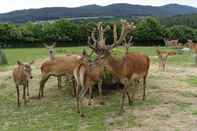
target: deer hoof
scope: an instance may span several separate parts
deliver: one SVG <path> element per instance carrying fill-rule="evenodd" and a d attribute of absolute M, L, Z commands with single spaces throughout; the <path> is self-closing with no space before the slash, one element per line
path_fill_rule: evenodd
<path fill-rule="evenodd" d="M 82 113 L 80 116 L 83 118 L 86 116 Z"/>
<path fill-rule="evenodd" d="M 93 104 L 90 102 L 88 102 L 89 107 L 91 105 Z"/>
<path fill-rule="evenodd" d="M 135 103 L 133 101 L 129 101 L 129 105 L 131 106 Z"/>
<path fill-rule="evenodd" d="M 101 106 L 102 105 L 105 105 L 105 102 L 104 101 L 100 101 Z"/>
<path fill-rule="evenodd" d="M 121 110 L 120 110 L 118 114 L 121 115 L 126 111 L 123 109 Z"/>

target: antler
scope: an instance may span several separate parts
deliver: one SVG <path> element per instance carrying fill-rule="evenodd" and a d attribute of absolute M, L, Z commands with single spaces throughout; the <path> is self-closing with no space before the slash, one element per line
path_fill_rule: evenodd
<path fill-rule="evenodd" d="M 125 39 L 128 33 L 132 31 L 136 28 L 133 23 L 129 24 L 126 20 L 121 19 L 122 29 L 121 28 L 121 33 L 119 38 L 118 40 L 117 31 L 117 27 L 115 23 L 113 26 L 113 33 L 114 41 L 112 45 L 111 44 L 110 49 L 112 49 L 123 42 Z"/>
<path fill-rule="evenodd" d="M 97 28 L 94 28 L 92 32 L 91 33 L 91 37 L 88 37 L 88 44 L 90 48 L 96 52 L 98 52 L 98 51 L 103 49 L 107 49 L 107 47 L 105 41 L 106 39 L 104 37 L 104 33 L 108 31 L 109 29 L 110 31 L 110 27 L 109 25 L 104 28 L 103 29 L 102 22 L 100 22 L 97 24 Z M 96 38 L 96 31 L 98 31 L 98 38 Z M 93 43 L 90 42 L 93 41 Z"/>
<path fill-rule="evenodd" d="M 126 53 L 128 53 L 128 51 L 129 47 L 133 45 L 135 43 L 132 42 L 133 38 L 133 36 L 130 36 L 130 38 L 128 42 L 127 43 L 126 38 L 124 39 L 125 43 Z"/>

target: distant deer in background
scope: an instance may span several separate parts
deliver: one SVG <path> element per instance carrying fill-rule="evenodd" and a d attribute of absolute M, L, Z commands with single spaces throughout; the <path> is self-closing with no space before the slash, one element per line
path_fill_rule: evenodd
<path fill-rule="evenodd" d="M 55 49 L 56 43 L 54 43 L 50 46 L 45 44 L 44 45 L 48 50 L 49 61 L 50 60 L 52 61 L 55 60 Z M 61 85 L 62 81 L 61 83 L 62 79 L 62 76 L 57 76 L 58 85 L 58 89 L 61 89 L 62 86 Z"/>
<path fill-rule="evenodd" d="M 158 48 L 156 48 L 156 52 L 158 56 L 159 60 L 159 70 L 164 71 L 165 71 L 166 67 L 167 60 L 168 56 L 172 56 L 177 54 L 176 53 L 175 51 L 162 51 Z"/>
<path fill-rule="evenodd" d="M 15 83 L 17 92 L 17 103 L 19 107 L 20 105 L 20 93 L 19 86 L 22 85 L 23 87 L 23 95 L 24 103 L 26 106 L 27 102 L 26 96 L 29 96 L 29 79 L 32 79 L 33 77 L 31 72 L 32 70 L 31 65 L 33 64 L 33 60 L 31 63 L 23 64 L 22 62 L 18 61 L 17 62 L 17 68 L 16 66 L 13 70 L 13 74 L 12 72 L 13 79 Z"/>
<path fill-rule="evenodd" d="M 194 57 L 195 65 L 197 65 L 197 43 L 195 43 L 191 40 L 187 40 L 189 41 L 185 44 L 189 46 L 188 47 L 192 50 Z"/>
<path fill-rule="evenodd" d="M 176 49 L 180 47 L 178 46 L 180 46 L 178 42 L 180 41 L 176 39 L 177 40 L 169 40 L 165 38 L 164 37 L 165 46 L 168 47 L 176 48 Z"/>

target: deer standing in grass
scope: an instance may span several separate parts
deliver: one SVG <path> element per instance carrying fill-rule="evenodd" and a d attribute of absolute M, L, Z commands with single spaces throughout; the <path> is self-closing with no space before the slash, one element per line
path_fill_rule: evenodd
<path fill-rule="evenodd" d="M 180 40 L 169 40 L 165 38 L 164 37 L 165 46 L 168 47 L 179 48 L 179 44 L 178 41 Z"/>
<path fill-rule="evenodd" d="M 187 44 L 192 51 L 194 56 L 195 65 L 197 65 L 197 43 L 195 43 L 191 40 L 188 40 Z"/>
<path fill-rule="evenodd" d="M 168 56 L 172 56 L 177 54 L 176 53 L 175 51 L 162 51 L 158 48 L 157 47 L 156 52 L 157 53 L 159 60 L 159 70 L 163 71 L 167 70 L 166 69 L 167 60 Z"/>
<path fill-rule="evenodd" d="M 54 57 L 54 59 L 52 61 L 50 60 L 45 61 L 41 66 L 41 76 L 39 92 L 38 96 L 39 98 L 44 97 L 44 88 L 45 84 L 51 76 L 61 77 L 66 75 L 68 77 L 73 78 L 73 72 L 74 68 L 78 65 L 78 63 L 81 59 L 86 58 L 86 55 L 82 54 L 83 55 L 73 54 L 65 54 L 65 56 L 63 57 Z M 73 83 L 73 94 L 75 94 L 74 89 L 74 80 Z"/>
<path fill-rule="evenodd" d="M 56 43 L 52 43 L 54 44 L 50 46 L 45 44 L 44 43 L 45 48 L 49 49 L 48 50 L 48 54 L 50 62 L 51 61 L 55 60 L 55 49 Z M 58 85 L 58 89 L 61 89 L 62 85 L 61 87 L 62 76 L 57 76 Z"/>
<path fill-rule="evenodd" d="M 129 32 L 133 31 L 136 27 L 132 24 L 130 24 L 125 20 L 121 20 L 122 27 L 119 39 L 118 40 L 117 28 L 115 23 L 113 26 L 113 35 L 114 39 L 113 44 L 110 45 L 112 46 L 107 46 L 105 42 L 105 38 L 103 36 L 102 41 L 102 46 L 97 45 L 92 45 L 91 47 L 96 54 L 104 59 L 106 68 L 110 71 L 119 79 L 124 86 L 122 94 L 122 99 L 121 104 L 120 113 L 122 113 L 124 109 L 124 103 L 126 94 L 127 95 L 129 100 L 129 104 L 132 104 L 134 99 L 135 90 L 132 91 L 132 100 L 129 93 L 129 89 L 131 85 L 131 83 L 137 83 L 141 80 L 143 80 L 143 100 L 145 100 L 146 94 L 145 95 L 146 89 L 146 81 L 150 64 L 150 60 L 149 57 L 143 54 L 139 53 L 125 53 L 125 55 L 119 60 L 115 59 L 111 54 L 111 50 L 122 43 L 126 38 Z M 100 28 L 103 29 L 102 25 Z"/>
<path fill-rule="evenodd" d="M 15 83 L 17 92 L 17 103 L 19 107 L 20 105 L 20 93 L 19 86 L 22 85 L 23 87 L 23 95 L 24 103 L 26 106 L 27 102 L 26 96 L 29 96 L 29 79 L 32 79 L 33 77 L 31 71 L 32 71 L 31 66 L 33 64 L 33 60 L 31 63 L 23 64 L 22 62 L 18 61 L 17 62 L 17 68 L 16 66 L 13 70 L 13 74 L 12 72 L 13 79 Z"/>
<path fill-rule="evenodd" d="M 104 66 L 103 67 L 104 61 L 101 57 L 97 57 L 95 61 L 91 62 L 81 61 L 81 64 L 80 64 L 75 68 L 73 73 L 76 81 L 77 83 L 76 91 L 77 97 L 76 96 L 77 102 L 77 110 L 83 117 L 83 114 L 80 109 L 81 101 L 82 97 L 83 98 L 87 91 L 89 91 L 89 100 L 88 104 L 90 105 L 91 104 L 92 90 L 92 89 L 96 82 L 97 84 L 98 82 L 99 95 L 101 99 L 100 103 L 103 104 L 102 85 L 102 74 Z M 100 38 L 96 39 L 95 34 L 96 29 L 94 29 L 91 35 L 91 37 L 92 38 L 88 37 L 88 44 L 90 47 L 90 48 L 94 49 L 92 45 L 95 45 L 93 46 L 99 45 L 96 47 L 100 48 L 98 49 L 105 48 L 105 45 L 103 44 L 104 32 L 108 31 L 110 29 L 108 25 L 104 30 L 101 26 L 101 23 L 99 23 L 97 28 L 99 32 L 99 37 Z M 91 44 L 91 40 L 95 43 Z M 97 49 L 93 50 L 96 51 L 97 51 Z"/>

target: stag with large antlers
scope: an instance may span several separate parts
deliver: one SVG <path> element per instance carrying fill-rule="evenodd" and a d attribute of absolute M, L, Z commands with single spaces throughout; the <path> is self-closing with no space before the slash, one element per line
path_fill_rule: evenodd
<path fill-rule="evenodd" d="M 122 27 L 119 39 L 118 40 L 118 36 L 116 24 L 113 25 L 113 33 L 114 39 L 113 43 L 109 46 L 106 45 L 104 35 L 104 31 L 100 30 L 103 28 L 102 27 L 99 23 L 99 30 L 98 30 L 102 36 L 99 37 L 103 39 L 96 41 L 89 47 L 99 56 L 105 59 L 105 65 L 107 68 L 109 70 L 119 79 L 124 86 L 120 111 L 120 114 L 124 109 L 123 110 L 124 105 L 125 97 L 127 94 L 129 100 L 129 104 L 132 104 L 133 102 L 135 91 L 132 92 L 132 100 L 129 93 L 129 88 L 132 82 L 137 82 L 142 79 L 143 81 L 143 100 L 145 100 L 146 81 L 148 73 L 150 62 L 150 61 L 149 57 L 143 54 L 139 53 L 125 53 L 125 54 L 121 60 L 118 60 L 113 57 L 111 53 L 111 50 L 124 42 L 129 32 L 133 31 L 136 27 L 132 24 L 130 24 L 125 20 L 121 20 Z M 99 45 L 102 41 L 103 46 Z M 94 34 L 94 30 L 93 33 L 91 34 Z"/>

